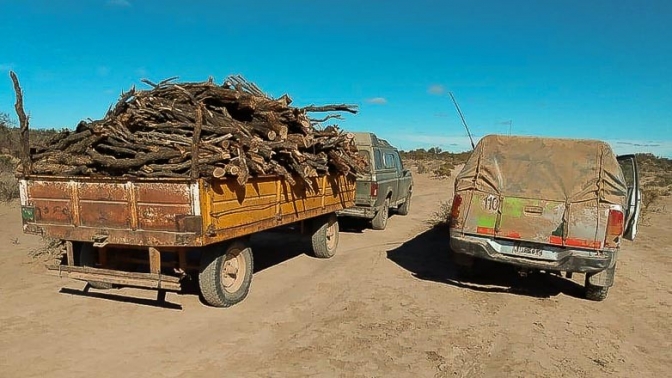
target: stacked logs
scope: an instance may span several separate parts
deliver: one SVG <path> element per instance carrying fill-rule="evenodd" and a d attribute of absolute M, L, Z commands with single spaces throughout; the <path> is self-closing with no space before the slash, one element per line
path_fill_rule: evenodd
<path fill-rule="evenodd" d="M 185 178 L 234 176 L 243 185 L 251 175 L 280 175 L 293 184 L 296 176 L 305 180 L 333 170 L 354 175 L 368 170 L 365 160 L 359 158 L 352 134 L 342 132 L 336 124 L 322 128 L 315 127 L 320 123 L 341 116 L 330 114 L 320 120 L 308 117 L 309 112 L 357 112 L 354 106 L 344 105 L 311 106 L 299 108 L 289 106 L 292 101 L 287 95 L 274 99 L 266 95 L 255 85 L 238 76 L 232 76 L 221 86 L 210 80 L 200 83 L 175 83 L 173 78 L 156 84 L 143 79 L 152 89 L 142 90 L 132 89 L 122 94 L 118 102 L 111 107 L 103 119 L 80 123 L 74 132 L 66 131 L 58 134 L 45 146 L 34 151 L 32 155 L 31 173 L 42 175 L 66 175 Z"/>

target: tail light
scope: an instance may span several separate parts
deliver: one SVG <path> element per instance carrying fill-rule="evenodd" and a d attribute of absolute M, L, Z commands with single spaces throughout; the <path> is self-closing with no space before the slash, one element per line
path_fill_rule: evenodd
<path fill-rule="evenodd" d="M 450 226 L 452 227 L 456 227 L 458 223 L 458 219 L 460 214 L 460 207 L 462 203 L 462 198 L 459 194 L 454 196 L 451 209 L 450 216 Z"/>
<path fill-rule="evenodd" d="M 611 209 L 609 213 L 607 224 L 605 242 L 605 246 L 614 248 L 618 247 L 619 241 L 624 229 L 624 215 L 623 211 Z"/>
<path fill-rule="evenodd" d="M 371 183 L 370 190 L 370 196 L 373 197 L 377 197 L 379 185 L 378 183 Z"/>

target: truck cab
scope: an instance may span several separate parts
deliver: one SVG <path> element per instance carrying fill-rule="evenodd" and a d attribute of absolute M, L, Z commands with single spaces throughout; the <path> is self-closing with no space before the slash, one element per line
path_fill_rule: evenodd
<path fill-rule="evenodd" d="M 385 230 L 391 210 L 400 215 L 407 215 L 410 211 L 413 183 L 412 173 L 404 167 L 398 149 L 393 146 L 385 140 L 377 137 L 374 133 L 366 132 L 354 133 L 356 143 L 360 156 L 368 162 L 370 169 L 370 174 L 364 174 L 357 177 L 356 186 L 355 206 L 338 212 L 339 217 L 350 217 L 370 220 L 372 228 L 376 230 Z"/>

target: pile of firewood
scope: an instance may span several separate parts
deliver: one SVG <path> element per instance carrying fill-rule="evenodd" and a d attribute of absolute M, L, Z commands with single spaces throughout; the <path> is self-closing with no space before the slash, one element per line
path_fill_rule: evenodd
<path fill-rule="evenodd" d="M 103 119 L 87 122 L 82 121 L 73 132 L 65 131 L 56 135 L 46 146 L 36 149 L 31 155 L 30 174 L 145 177 L 172 177 L 187 178 L 235 176 L 242 185 L 252 175 L 280 175 L 293 184 L 296 176 L 305 180 L 333 170 L 354 175 L 368 170 L 367 163 L 358 155 L 352 134 L 343 132 L 335 125 L 322 128 L 317 126 L 332 118 L 341 118 L 336 114 L 329 114 L 321 119 L 309 118 L 310 112 L 357 112 L 354 106 L 342 105 L 312 106 L 301 108 L 290 107 L 291 100 L 287 95 L 274 99 L 266 95 L 255 85 L 238 76 L 232 76 L 221 86 L 211 80 L 200 83 L 175 83 L 172 78 L 157 84 L 142 80 L 152 88 L 148 90 L 133 89 L 122 94 L 118 102 L 111 107 Z"/>

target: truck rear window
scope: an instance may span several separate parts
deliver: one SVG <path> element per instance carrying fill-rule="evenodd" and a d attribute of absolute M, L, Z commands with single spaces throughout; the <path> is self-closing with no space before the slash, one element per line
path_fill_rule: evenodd
<path fill-rule="evenodd" d="M 368 151 L 364 150 L 359 150 L 361 151 L 358 151 L 360 157 L 362 157 L 370 167 L 371 164 L 370 159 L 370 155 Z"/>

